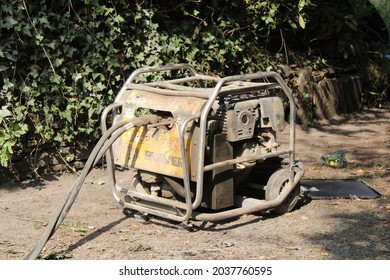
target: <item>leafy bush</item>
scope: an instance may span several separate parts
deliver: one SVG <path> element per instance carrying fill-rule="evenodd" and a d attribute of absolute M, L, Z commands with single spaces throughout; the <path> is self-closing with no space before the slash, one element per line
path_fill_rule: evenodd
<path fill-rule="evenodd" d="M 321 39 L 333 33 L 336 37 L 337 51 L 349 56 L 362 54 L 358 48 L 361 41 L 349 41 L 360 36 L 360 17 L 366 10 L 354 10 L 350 17 L 350 11 L 324 6 L 328 1 L 297 0 L 293 1 L 275 0 L 264 0 L 162 1 L 55 0 L 17 1 L 3 0 L 0 4 L 0 164 L 6 167 L 15 153 L 26 154 L 48 143 L 59 149 L 63 145 L 70 145 L 80 140 L 94 142 L 99 136 L 99 118 L 104 107 L 111 102 L 131 71 L 142 66 L 154 66 L 168 63 L 185 62 L 190 63 L 201 73 L 224 75 L 252 72 L 274 68 L 279 62 L 289 63 L 292 38 L 306 38 L 306 45 L 299 43 L 297 48 L 303 49 L 309 45 L 311 33 L 317 29 L 316 23 L 321 25 L 320 33 Z M 317 22 L 316 15 L 325 14 Z M 318 9 L 327 8 L 326 13 Z M 338 23 L 340 17 L 345 20 Z"/>
<path fill-rule="evenodd" d="M 1 165 L 6 166 L 17 147 L 26 149 L 27 140 L 36 148 L 47 141 L 59 145 L 72 143 L 80 138 L 94 140 L 99 134 L 97 123 L 103 108 L 122 84 L 128 70 L 146 64 L 144 60 L 151 58 L 153 51 L 144 46 L 144 42 L 151 42 L 151 37 L 156 35 L 155 26 L 147 24 L 148 11 L 135 4 L 130 5 L 123 1 L 115 3 L 118 7 L 111 5 L 109 1 L 86 0 L 82 1 L 38 1 L 28 2 L 24 0 L 3 2 L 0 6 L 1 19 L 0 23 L 1 35 L 0 39 L 1 79 L 2 83 L 1 92 L 0 131 Z M 128 12 L 118 14 L 118 10 Z M 135 60 L 125 61 L 135 56 Z"/>
<path fill-rule="evenodd" d="M 176 1 L 137 2 L 92 0 L 28 1 L 9 1 L 0 3 L 0 62 L 1 100 L 0 123 L 0 164 L 5 167 L 16 150 L 23 152 L 30 151 L 26 143 L 32 143 L 32 150 L 49 141 L 58 147 L 82 139 L 95 140 L 99 134 L 98 122 L 101 111 L 114 97 L 129 73 L 137 67 L 184 61 L 192 64 L 203 72 L 232 73 L 253 71 L 273 66 L 262 46 L 270 30 L 274 29 L 286 16 L 278 13 L 283 7 L 294 6 L 280 1 L 231 1 L 231 5 L 227 5 L 227 1 L 187 1 L 178 5 Z M 265 16 L 258 16 L 261 11 Z"/>

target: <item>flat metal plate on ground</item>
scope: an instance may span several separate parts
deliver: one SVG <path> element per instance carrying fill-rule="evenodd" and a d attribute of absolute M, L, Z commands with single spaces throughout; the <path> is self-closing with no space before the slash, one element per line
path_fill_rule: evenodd
<path fill-rule="evenodd" d="M 301 180 L 301 190 L 304 195 L 312 199 L 329 199 L 352 198 L 369 199 L 381 197 L 381 194 L 376 191 L 369 186 L 361 180 L 323 180 L 320 179 L 316 180 Z"/>

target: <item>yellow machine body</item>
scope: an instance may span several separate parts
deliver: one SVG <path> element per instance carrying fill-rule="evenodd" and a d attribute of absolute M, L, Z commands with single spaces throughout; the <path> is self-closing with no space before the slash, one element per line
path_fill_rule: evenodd
<path fill-rule="evenodd" d="M 127 94 L 122 117 L 123 120 L 130 120 L 138 115 L 150 110 L 159 112 L 159 114 L 168 119 L 172 120 L 172 124 L 164 129 L 143 126 L 129 129 L 114 146 L 114 155 L 115 163 L 119 165 L 138 169 L 179 178 L 183 177 L 182 163 L 178 132 L 179 124 L 187 117 L 198 113 L 205 102 L 206 101 L 199 98 L 187 97 L 179 97 L 172 99 L 168 99 L 163 96 L 141 91 L 133 90 Z M 190 143 L 195 122 L 191 121 L 186 128 L 185 138 L 186 147 L 191 147 Z M 190 149 L 187 149 L 187 153 L 190 153 Z M 190 158 L 188 154 L 186 158 Z"/>

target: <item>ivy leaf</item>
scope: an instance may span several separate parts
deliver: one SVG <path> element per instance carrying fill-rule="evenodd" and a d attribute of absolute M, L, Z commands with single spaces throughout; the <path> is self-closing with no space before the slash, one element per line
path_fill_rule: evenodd
<path fill-rule="evenodd" d="M 72 123 L 72 114 L 71 110 L 67 108 L 67 110 L 65 110 L 62 114 L 63 117 L 70 123 Z"/>
<path fill-rule="evenodd" d="M 61 80 L 61 76 L 57 75 L 59 74 L 55 74 L 50 77 L 50 81 L 56 84 L 60 84 Z"/>
<path fill-rule="evenodd" d="M 96 83 L 98 84 L 96 85 L 99 92 L 100 91 L 107 89 L 106 88 L 106 87 L 102 82 L 98 82 L 100 83 Z"/>
<path fill-rule="evenodd" d="M 73 76 L 74 81 L 77 82 L 80 78 L 81 80 L 82 76 L 81 73 L 76 72 Z"/>
<path fill-rule="evenodd" d="M 117 15 L 114 19 L 115 22 L 120 23 L 125 21 L 123 17 L 119 15 Z"/>
<path fill-rule="evenodd" d="M 288 21 L 290 25 L 293 29 L 297 29 L 298 28 L 296 23 L 294 21 L 290 20 Z"/>
<path fill-rule="evenodd" d="M 10 60 L 14 62 L 18 61 L 17 60 L 16 56 L 12 55 L 16 53 L 13 52 L 13 54 L 11 54 L 7 52 L 6 54 L 5 52 L 5 57 Z"/>
<path fill-rule="evenodd" d="M 39 18 L 39 22 L 44 25 L 49 27 L 50 25 L 50 24 L 46 16 Z"/>
<path fill-rule="evenodd" d="M 302 29 L 305 29 L 306 25 L 306 23 L 302 15 L 300 13 L 298 19 L 299 20 L 299 24 Z"/>
<path fill-rule="evenodd" d="M 14 17 L 8 16 L 5 21 L 5 25 L 7 29 L 10 29 L 11 28 L 19 22 L 17 21 L 13 18 Z"/>
<path fill-rule="evenodd" d="M 14 84 L 11 82 L 10 82 L 8 78 L 4 78 L 3 80 L 4 84 L 3 86 L 3 90 L 6 91 L 10 89 L 13 89 L 14 88 Z"/>
<path fill-rule="evenodd" d="M 57 67 L 61 66 L 65 60 L 63 59 L 65 58 L 56 58 L 54 62 L 54 65 Z"/>
<path fill-rule="evenodd" d="M 33 78 L 37 78 L 39 75 L 38 70 L 36 68 L 32 68 L 30 73 Z"/>
<path fill-rule="evenodd" d="M 12 155 L 13 153 L 13 147 L 16 143 L 16 141 L 12 139 L 10 139 L 4 143 L 3 148 L 9 155 Z"/>
<path fill-rule="evenodd" d="M 44 38 L 41 34 L 38 34 L 35 36 L 37 40 L 36 41 L 37 44 L 41 42 Z"/>
<path fill-rule="evenodd" d="M 14 123 L 10 125 L 10 129 L 13 133 L 14 136 L 18 138 L 25 134 L 28 130 L 28 125 L 24 123 Z"/>
<path fill-rule="evenodd" d="M 47 45 L 49 48 L 54 49 L 56 48 L 55 42 L 54 41 L 48 44 Z"/>
<path fill-rule="evenodd" d="M 7 106 L 2 106 L 2 109 L 0 111 L 0 122 L 5 118 L 11 116 L 12 116 L 12 114 L 7 108 Z"/>

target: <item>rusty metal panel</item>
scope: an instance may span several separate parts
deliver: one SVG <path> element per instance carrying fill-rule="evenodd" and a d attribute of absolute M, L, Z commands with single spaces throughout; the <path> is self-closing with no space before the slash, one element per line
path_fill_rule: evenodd
<path fill-rule="evenodd" d="M 279 132 L 285 128 L 284 111 L 283 101 L 278 97 L 265 97 L 259 99 L 260 105 L 260 113 L 261 127 L 263 128 L 267 127 L 271 127 L 274 131 Z"/>
<path fill-rule="evenodd" d="M 169 97 L 153 93 L 135 90 L 129 92 L 124 105 L 124 110 L 122 114 L 125 120 L 133 118 L 135 113 L 136 109 L 141 108 L 146 108 L 157 111 L 164 111 L 172 113 L 174 118 L 177 123 L 181 122 L 183 119 L 189 116 L 194 115 L 199 113 L 201 108 L 206 101 L 206 100 L 194 97 L 179 97 L 181 96 Z"/>
<path fill-rule="evenodd" d="M 139 127 L 128 130 L 114 145 L 114 156 L 115 164 L 153 172 L 165 175 L 181 178 L 183 177 L 181 152 L 180 152 L 179 129 L 182 120 L 189 116 L 198 113 L 205 101 L 197 98 L 180 97 L 170 98 L 145 92 L 133 91 L 127 97 L 122 114 L 123 120 L 129 120 L 133 118 L 137 109 L 142 108 L 171 113 L 174 118 L 174 125 L 170 128 L 155 128 Z M 184 137 L 187 148 L 188 147 L 191 140 L 194 127 L 194 122 L 190 122 L 188 126 Z M 187 160 L 191 150 L 187 149 Z"/>
<path fill-rule="evenodd" d="M 232 166 L 227 166 L 215 169 L 207 173 L 204 179 L 204 192 L 203 203 L 209 208 L 216 210 L 222 209 L 233 206 L 234 202 L 234 193 L 233 170 Z M 233 149 L 230 143 L 226 141 L 226 134 L 218 134 L 213 137 L 214 139 L 212 155 L 212 162 L 218 162 L 233 158 Z"/>

